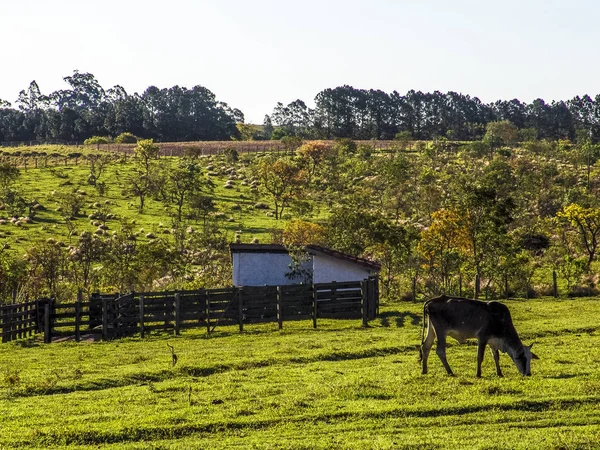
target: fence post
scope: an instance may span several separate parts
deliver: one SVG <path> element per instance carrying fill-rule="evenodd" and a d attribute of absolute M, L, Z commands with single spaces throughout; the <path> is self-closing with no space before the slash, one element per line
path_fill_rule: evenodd
<path fill-rule="evenodd" d="M 49 303 L 46 303 L 44 309 L 44 342 L 46 343 L 50 343 L 51 341 L 51 307 Z"/>
<path fill-rule="evenodd" d="M 102 298 L 102 340 L 104 341 L 108 340 L 108 299 L 104 298 Z"/>
<path fill-rule="evenodd" d="M 278 329 L 282 331 L 283 323 L 283 314 L 282 301 L 282 297 L 281 286 L 277 286 L 277 313 Z"/>
<path fill-rule="evenodd" d="M 139 313 L 140 333 L 140 337 L 143 339 L 145 335 L 144 322 L 144 295 L 140 293 L 139 298 Z"/>
<path fill-rule="evenodd" d="M 79 342 L 81 337 L 80 336 L 81 321 L 82 299 L 82 291 L 83 290 L 79 289 L 77 295 L 77 300 L 75 306 L 75 338 L 76 342 Z"/>
<path fill-rule="evenodd" d="M 313 296 L 312 312 L 313 320 L 313 328 L 317 329 L 317 316 L 318 310 L 317 303 L 318 305 L 317 298 L 317 293 L 315 285 L 313 283 L 313 290 L 312 288 Z"/>
<path fill-rule="evenodd" d="M 15 337 L 18 339 L 22 338 L 22 329 L 23 327 L 22 322 L 23 316 L 22 318 L 23 309 L 22 311 L 22 306 L 18 305 L 15 305 L 14 314 L 13 318 L 17 321 Z"/>
<path fill-rule="evenodd" d="M 10 322 L 11 324 L 9 337 L 11 341 L 12 340 L 16 339 L 17 335 L 17 326 L 15 323 L 15 318 L 17 310 L 17 309 L 14 303 L 10 306 Z"/>
<path fill-rule="evenodd" d="M 0 327 L 1 339 L 2 343 L 3 343 L 7 342 L 5 334 L 6 330 L 5 308 L 5 307 L 0 306 Z"/>
<path fill-rule="evenodd" d="M 102 302 L 98 293 L 92 293 L 89 299 L 89 323 L 88 327 L 91 331 L 96 327 L 102 324 L 101 317 Z"/>
<path fill-rule="evenodd" d="M 369 300 L 368 302 L 369 296 L 369 286 L 367 280 L 362 280 L 360 284 L 361 286 L 361 304 L 362 322 L 362 326 L 366 328 L 368 325 L 368 310 Z"/>
<path fill-rule="evenodd" d="M 210 334 L 210 307 L 209 292 L 205 292 L 205 303 L 206 319 L 207 333 Z"/>
<path fill-rule="evenodd" d="M 181 323 L 180 312 L 180 294 L 176 292 L 175 297 L 175 335 L 180 335 L 180 327 Z"/>
<path fill-rule="evenodd" d="M 243 333 L 243 325 L 244 320 L 243 307 L 243 290 L 242 286 L 237 288 L 238 302 L 239 326 L 239 331 Z"/>
<path fill-rule="evenodd" d="M 169 318 L 172 313 L 173 303 L 169 301 L 168 297 L 166 295 L 165 300 L 165 304 L 164 302 L 165 310 L 164 308 L 165 314 L 164 313 L 165 319 L 164 328 L 166 332 L 170 326 L 170 322 Z"/>

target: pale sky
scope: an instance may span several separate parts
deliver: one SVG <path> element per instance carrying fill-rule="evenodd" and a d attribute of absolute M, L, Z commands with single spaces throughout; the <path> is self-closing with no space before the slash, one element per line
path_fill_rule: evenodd
<path fill-rule="evenodd" d="M 600 2 L 593 0 L 507 0 L 494 2 L 483 0 L 306 0 L 295 2 L 267 0 L 170 0 L 166 1 L 146 0 L 2 0 L 0 4 L 0 98 L 14 103 L 20 91 L 35 79 L 44 95 L 68 86 L 62 79 L 76 70 L 93 73 L 105 90 L 119 83 L 130 93 L 141 93 L 152 84 L 160 88 L 201 85 L 213 91 L 217 99 L 243 111 L 248 123 L 262 123 L 264 115 L 271 113 L 278 100 L 285 104 L 299 98 L 312 107 L 315 95 L 321 90 L 346 84 L 365 89 L 377 89 L 404 94 L 411 89 L 425 91 L 454 91 L 478 97 L 485 102 L 516 98 L 527 103 L 539 97 L 545 100 L 567 100 L 576 95 L 600 94 L 600 25 Z"/>

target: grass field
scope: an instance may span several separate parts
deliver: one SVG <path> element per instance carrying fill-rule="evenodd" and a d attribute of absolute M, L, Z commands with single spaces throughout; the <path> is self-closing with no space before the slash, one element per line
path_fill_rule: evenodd
<path fill-rule="evenodd" d="M 491 354 L 486 354 L 482 379 L 475 378 L 476 345 L 450 345 L 448 359 L 457 376 L 448 378 L 434 353 L 430 359 L 430 375 L 422 376 L 417 359 L 421 333 L 421 303 L 399 303 L 382 306 L 380 317 L 364 330 L 358 321 L 322 321 L 315 331 L 309 321 L 286 324 L 283 332 L 278 332 L 275 325 L 249 326 L 242 335 L 233 328 L 219 328 L 210 338 L 201 330 L 188 332 L 178 337 L 161 335 L 142 340 L 136 338 L 104 343 L 56 343 L 45 345 L 36 340 L 0 345 L 0 448 L 46 448 L 171 449 L 206 448 L 356 449 L 431 448 L 596 448 L 600 439 L 600 299 L 558 300 L 506 301 L 524 343 L 535 342 L 535 351 L 541 358 L 532 365 L 533 377 L 521 377 L 507 355 L 500 357 L 506 378 L 496 377 Z M 174 346 L 179 359 L 174 368 L 167 342 Z"/>

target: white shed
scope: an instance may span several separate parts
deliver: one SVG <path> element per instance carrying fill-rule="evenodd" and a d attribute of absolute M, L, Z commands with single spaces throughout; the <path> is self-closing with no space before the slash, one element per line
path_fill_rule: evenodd
<path fill-rule="evenodd" d="M 292 259 L 287 250 L 284 246 L 275 244 L 229 244 L 233 263 L 233 286 L 242 286 L 283 285 L 297 284 L 308 280 L 291 277 Z M 309 258 L 302 266 L 303 272 L 312 276 L 312 282 L 319 283 L 354 281 L 362 280 L 377 274 L 380 268 L 379 264 L 365 259 L 359 258 L 324 247 L 310 245 L 305 248 Z"/>

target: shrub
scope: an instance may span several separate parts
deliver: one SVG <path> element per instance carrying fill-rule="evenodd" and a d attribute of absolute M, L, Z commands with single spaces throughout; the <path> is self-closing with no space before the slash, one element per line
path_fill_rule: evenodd
<path fill-rule="evenodd" d="M 235 148 L 226 148 L 223 152 L 224 157 L 225 156 L 227 162 L 232 163 L 238 161 L 239 157 L 237 150 L 233 149 Z"/>
<path fill-rule="evenodd" d="M 89 138 L 84 141 L 84 145 L 86 145 L 107 144 L 111 142 L 110 138 L 106 137 L 98 136 L 94 136 L 90 138 Z"/>
<path fill-rule="evenodd" d="M 138 139 L 136 136 L 129 132 L 125 132 L 118 135 L 115 139 L 115 143 L 124 144 L 133 143 L 137 143 Z"/>

